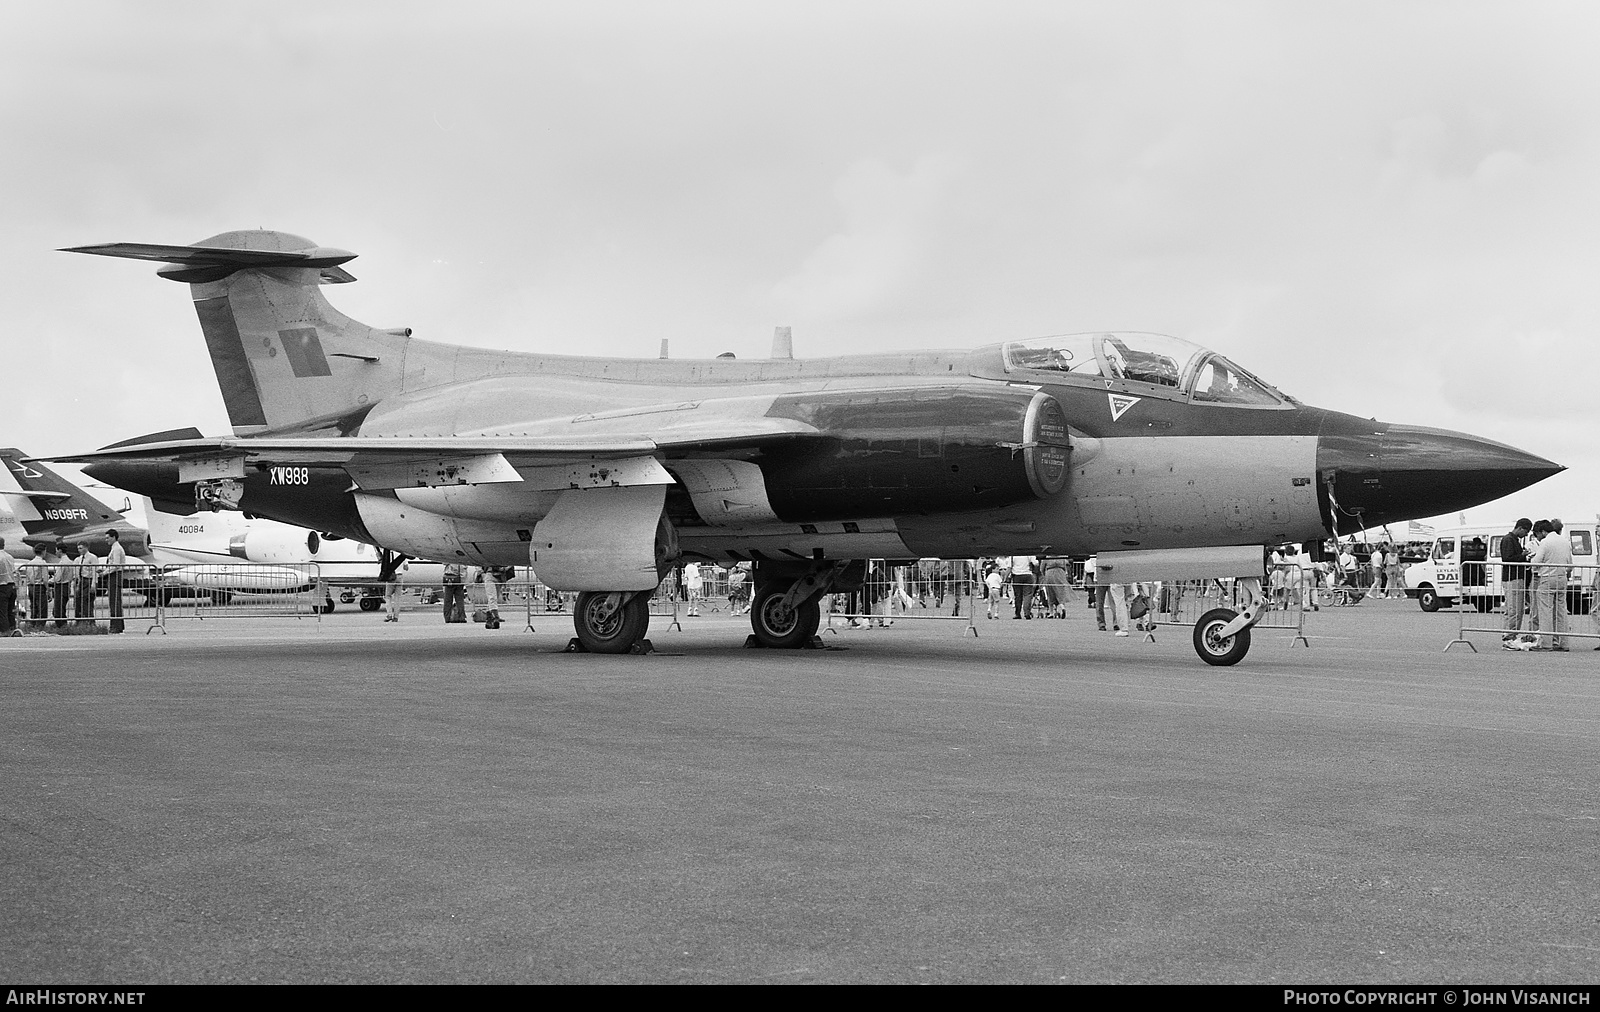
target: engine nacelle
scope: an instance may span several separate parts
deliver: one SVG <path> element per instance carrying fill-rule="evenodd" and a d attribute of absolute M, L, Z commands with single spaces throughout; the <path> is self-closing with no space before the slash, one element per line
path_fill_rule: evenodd
<path fill-rule="evenodd" d="M 654 589 L 680 554 L 675 530 L 663 514 L 665 486 L 643 485 L 566 491 L 535 528 L 529 550 L 529 562 L 541 583 L 558 590 L 645 591 Z"/>
<path fill-rule="evenodd" d="M 315 562 L 321 543 L 320 535 L 313 531 L 253 530 L 242 534 L 233 535 L 229 542 L 229 555 L 256 564 L 287 564 Z"/>

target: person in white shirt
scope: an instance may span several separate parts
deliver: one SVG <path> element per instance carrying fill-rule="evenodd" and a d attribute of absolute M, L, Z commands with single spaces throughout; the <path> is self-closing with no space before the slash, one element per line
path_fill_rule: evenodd
<path fill-rule="evenodd" d="M 992 620 L 997 618 L 1001 600 L 1001 589 L 1005 583 L 999 568 L 996 564 L 990 568 L 984 579 L 988 594 L 988 601 L 987 618 Z"/>
<path fill-rule="evenodd" d="M 78 547 L 78 555 L 74 561 L 73 571 L 74 579 L 74 613 L 78 624 L 92 623 L 94 619 L 94 606 L 96 595 L 95 583 L 98 575 L 98 558 L 89 551 L 86 544 L 80 543 Z"/>
<path fill-rule="evenodd" d="M 1337 563 L 1338 583 L 1344 586 L 1351 587 L 1355 586 L 1356 561 L 1350 546 L 1346 545 L 1340 547 Z"/>
<path fill-rule="evenodd" d="M 110 617 L 109 632 L 119 634 L 124 632 L 122 591 L 123 577 L 123 570 L 126 565 L 126 553 L 120 542 L 120 536 L 114 528 L 106 531 L 111 544 L 106 558 L 108 609 Z"/>
<path fill-rule="evenodd" d="M 21 565 L 21 582 L 27 589 L 28 627 L 34 631 L 43 631 L 46 627 L 53 571 L 42 547 L 37 547 L 32 558 Z"/>
<path fill-rule="evenodd" d="M 703 578 L 698 564 L 692 562 L 686 564 L 683 569 L 684 583 L 688 608 L 687 616 L 696 618 L 699 614 L 698 607 L 702 596 L 703 586 Z"/>
<path fill-rule="evenodd" d="M 4 550 L 5 546 L 5 539 L 0 537 L 0 636 L 10 637 L 20 635 L 16 622 L 16 604 L 18 564 L 14 557 Z"/>
<path fill-rule="evenodd" d="M 1387 557 L 1382 545 L 1372 550 L 1370 561 L 1372 580 L 1366 596 L 1370 598 L 1374 597 L 1381 598 L 1386 597 L 1386 567 Z"/>
<path fill-rule="evenodd" d="M 1538 576 L 1538 587 L 1536 601 L 1540 632 L 1538 650 L 1564 651 L 1568 650 L 1563 634 L 1568 630 L 1567 583 L 1573 559 L 1570 541 L 1564 534 L 1562 522 L 1554 518 L 1549 521 L 1550 533 L 1542 540 L 1532 560 L 1532 564 Z"/>
<path fill-rule="evenodd" d="M 51 613 L 53 617 L 53 627 L 59 630 L 66 627 L 67 610 L 76 568 L 69 564 L 69 559 L 54 546 L 48 546 L 45 550 L 46 557 L 51 565 Z"/>
<path fill-rule="evenodd" d="M 1108 594 L 1108 587 L 1097 582 L 1097 556 L 1091 556 L 1085 563 L 1084 585 L 1094 604 L 1096 615 L 1098 631 L 1106 631 L 1105 610 L 1106 601 Z"/>
<path fill-rule="evenodd" d="M 1029 555 L 1011 556 L 1011 579 L 1014 607 L 1014 618 L 1030 620 L 1033 616 L 1033 600 L 1036 590 L 1036 577 L 1034 571 L 1035 557 Z"/>

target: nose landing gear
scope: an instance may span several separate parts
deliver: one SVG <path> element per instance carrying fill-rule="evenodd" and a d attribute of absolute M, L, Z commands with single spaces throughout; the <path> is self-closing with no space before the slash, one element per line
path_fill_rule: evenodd
<path fill-rule="evenodd" d="M 1243 614 L 1224 608 L 1217 608 L 1203 614 L 1194 627 L 1193 641 L 1196 652 L 1206 663 L 1215 666 L 1230 666 L 1239 662 L 1250 649 L 1250 627 L 1260 615 L 1249 616 L 1249 609 Z M 1248 616 L 1248 620 L 1240 624 Z"/>

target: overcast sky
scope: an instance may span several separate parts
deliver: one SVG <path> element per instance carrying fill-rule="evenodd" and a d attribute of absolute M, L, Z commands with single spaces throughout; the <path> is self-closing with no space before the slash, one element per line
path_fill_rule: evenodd
<path fill-rule="evenodd" d="M 1600 5 L 1585 3 L 1356 2 L 852 3 L 230 3 L 146 2 L 0 5 L 0 277 L 7 398 L 1 443 L 39 453 L 79 451 L 145 432 L 192 424 L 218 435 L 228 426 L 186 287 L 154 277 L 153 265 L 53 253 L 57 247 L 112 241 L 187 243 L 237 228 L 277 228 L 361 254 L 348 268 L 360 281 L 327 292 L 340 309 L 376 327 L 412 326 L 419 337 L 486 347 L 653 357 L 666 337 L 674 357 L 767 354 L 774 325 L 792 325 L 797 356 L 966 346 L 1051 333 L 1120 329 L 1168 332 L 1213 346 L 1306 402 L 1380 419 L 1461 429 L 1541 453 L 1571 470 L 1468 518 L 1591 517 L 1600 509 L 1599 358 Z"/>

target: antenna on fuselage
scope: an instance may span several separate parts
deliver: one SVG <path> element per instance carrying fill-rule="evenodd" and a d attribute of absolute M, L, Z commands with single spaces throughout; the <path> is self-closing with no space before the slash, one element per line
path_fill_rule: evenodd
<path fill-rule="evenodd" d="M 770 359 L 793 359 L 792 332 L 790 326 L 780 326 L 775 328 Z"/>
<path fill-rule="evenodd" d="M 668 348 L 669 342 L 667 338 L 662 338 L 660 344 L 659 359 L 664 360 L 669 358 Z"/>

